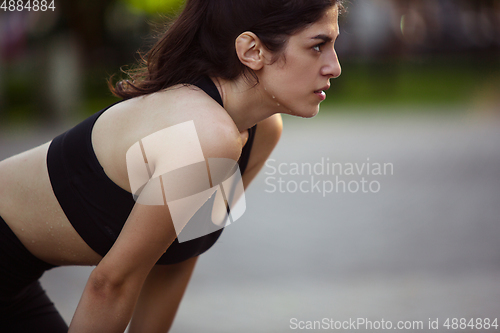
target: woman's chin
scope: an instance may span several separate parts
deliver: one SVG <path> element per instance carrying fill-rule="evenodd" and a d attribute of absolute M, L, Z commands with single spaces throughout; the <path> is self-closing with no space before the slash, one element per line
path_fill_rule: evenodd
<path fill-rule="evenodd" d="M 303 118 L 312 118 L 316 116 L 319 112 L 319 105 L 318 107 L 314 109 L 309 112 L 304 112 L 297 115 Z"/>
<path fill-rule="evenodd" d="M 281 113 L 287 114 L 293 116 L 304 118 L 312 118 L 316 116 L 319 112 L 319 104 L 316 108 L 307 110 L 302 109 L 300 110 L 293 110 L 291 109 L 281 110 Z"/>
<path fill-rule="evenodd" d="M 318 106 L 312 114 L 308 117 L 306 118 L 312 118 L 314 117 L 319 113 L 320 109 L 319 104 Z"/>

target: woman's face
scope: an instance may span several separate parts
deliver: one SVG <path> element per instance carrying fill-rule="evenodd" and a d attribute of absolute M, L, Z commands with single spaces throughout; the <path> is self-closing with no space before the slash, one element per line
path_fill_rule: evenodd
<path fill-rule="evenodd" d="M 338 9 L 336 5 L 325 12 L 321 19 L 294 35 L 290 36 L 284 53 L 276 63 L 265 65 L 259 76 L 259 80 L 263 87 L 266 98 L 278 108 L 277 112 L 290 114 L 303 117 L 313 117 L 319 112 L 319 105 L 326 97 L 325 92 L 330 86 L 329 79 L 338 77 L 341 73 L 341 68 L 334 47 L 334 43 L 339 33 L 338 20 Z"/>

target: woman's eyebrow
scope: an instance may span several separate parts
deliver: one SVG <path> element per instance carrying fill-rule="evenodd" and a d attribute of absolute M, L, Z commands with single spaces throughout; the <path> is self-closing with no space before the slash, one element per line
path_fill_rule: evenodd
<path fill-rule="evenodd" d="M 325 43 L 330 42 L 333 40 L 331 37 L 324 34 L 320 34 L 311 38 L 312 39 L 320 39 L 324 41 Z"/>

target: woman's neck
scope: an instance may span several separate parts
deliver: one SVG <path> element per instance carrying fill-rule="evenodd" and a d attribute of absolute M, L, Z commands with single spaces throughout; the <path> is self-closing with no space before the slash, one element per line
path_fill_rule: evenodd
<path fill-rule="evenodd" d="M 253 126 L 263 120 L 278 112 L 276 105 L 268 102 L 267 93 L 260 84 L 255 84 L 252 78 L 247 79 L 242 76 L 234 80 L 230 81 L 219 78 L 212 79 L 216 85 L 222 97 L 224 108 L 233 120 L 240 132 L 241 132 Z"/>

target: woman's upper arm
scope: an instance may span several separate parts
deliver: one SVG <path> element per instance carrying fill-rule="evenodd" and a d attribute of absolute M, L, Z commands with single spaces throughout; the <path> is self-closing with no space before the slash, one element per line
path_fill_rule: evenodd
<path fill-rule="evenodd" d="M 181 191 L 184 184 L 197 182 L 201 177 L 192 177 L 192 172 L 188 167 L 186 172 L 180 172 L 176 171 L 174 179 L 176 185 L 169 189 L 165 179 L 170 176 L 163 174 L 168 169 L 163 166 L 168 163 L 172 165 L 172 159 L 178 158 L 182 160 L 187 156 L 165 156 L 164 145 L 159 149 L 151 148 L 147 153 L 147 162 L 152 168 L 149 182 L 145 185 L 138 197 L 137 201 L 118 238 L 112 248 L 95 269 L 114 284 L 119 285 L 126 281 L 136 281 L 141 284 L 153 266 L 174 240 L 180 231 L 177 219 L 175 227 L 168 204 L 168 198 L 174 191 L 177 185 Z M 205 161 L 211 158 L 230 158 L 237 161 L 241 148 L 235 143 L 240 136 L 234 129 L 221 124 L 212 124 L 211 128 L 196 128 L 197 139 L 202 150 L 202 160 L 200 164 L 205 170 L 205 174 L 210 177 L 206 169 Z M 178 145 L 180 137 L 175 139 L 170 145 Z M 188 155 L 192 153 L 188 150 L 178 154 Z M 196 170 L 198 176 L 200 168 Z M 144 149 L 146 144 L 141 144 Z M 143 200 L 145 195 L 148 200 Z M 161 180 L 162 175 L 166 177 Z"/>

